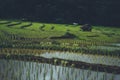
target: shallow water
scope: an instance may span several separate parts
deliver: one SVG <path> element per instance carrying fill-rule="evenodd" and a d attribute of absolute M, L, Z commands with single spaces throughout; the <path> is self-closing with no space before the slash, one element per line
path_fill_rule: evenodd
<path fill-rule="evenodd" d="M 52 53 L 48 52 L 48 54 L 46 51 L 46 53 L 39 55 L 46 58 L 57 58 L 70 60 L 75 61 L 80 61 L 88 63 L 100 64 L 107 65 L 116 66 L 120 66 L 120 59 L 117 57 L 104 56 L 103 54 L 103 56 L 101 55 L 97 56 L 99 55 L 93 55 L 85 54 L 81 54 L 66 52 L 56 52 Z"/>
<path fill-rule="evenodd" d="M 110 45 L 115 46 L 120 47 L 120 43 L 115 43 Z"/>
<path fill-rule="evenodd" d="M 79 69 L 64 67 L 59 66 L 55 66 L 48 64 L 39 63 L 33 62 L 15 61 L 11 60 L 7 61 L 9 60 L 0 60 L 0 80 L 119 80 L 120 78 L 120 74 L 118 75 L 108 73 L 104 72 L 98 72 L 89 70 Z"/>

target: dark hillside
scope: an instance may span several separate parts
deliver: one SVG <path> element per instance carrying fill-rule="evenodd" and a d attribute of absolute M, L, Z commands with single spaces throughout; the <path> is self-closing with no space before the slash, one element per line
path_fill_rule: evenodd
<path fill-rule="evenodd" d="M 118 0 L 0 0 L 0 18 L 17 19 L 26 18 L 29 20 L 39 21 L 48 22 L 65 23 L 70 23 L 77 22 L 81 24 L 89 23 L 90 24 L 100 25 L 115 26 L 120 26 L 120 1 Z"/>

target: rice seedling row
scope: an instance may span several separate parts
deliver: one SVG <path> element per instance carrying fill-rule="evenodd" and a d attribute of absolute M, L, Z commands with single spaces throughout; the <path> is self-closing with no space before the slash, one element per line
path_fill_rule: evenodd
<path fill-rule="evenodd" d="M 58 58 L 54 56 L 55 57 L 49 58 L 47 58 L 50 57 L 50 56 L 51 55 L 47 54 L 48 56 L 48 57 L 47 57 L 45 57 L 43 53 L 42 52 L 38 54 L 36 50 L 36 54 L 35 55 L 35 51 L 31 53 L 29 50 L 30 53 L 29 54 L 25 54 L 25 53 L 22 52 L 25 52 L 25 50 L 24 50 L 20 52 L 19 51 L 18 49 L 18 54 L 17 52 L 15 55 L 15 53 L 17 50 L 13 51 L 15 50 L 11 51 L 11 53 L 4 50 L 2 50 L 0 56 L 1 59 L 3 59 L 10 60 L 8 59 L 17 60 L 30 61 L 37 62 L 35 61 L 42 63 L 46 63 L 56 65 L 58 65 L 72 67 L 83 69 L 89 69 L 91 66 L 91 70 L 96 70 L 104 72 L 106 71 L 106 72 L 110 73 L 114 71 L 114 73 L 120 74 L 119 69 L 120 69 L 119 65 L 120 61 L 118 58 L 119 62 L 118 60 L 118 65 L 116 66 L 112 64 L 113 65 L 108 65 L 107 63 L 103 64 L 100 64 L 100 62 L 96 63 L 98 64 L 93 63 L 95 64 L 91 63 L 83 62 L 80 60 L 73 60 L 67 59 L 67 58 L 64 53 L 63 56 L 66 58 L 61 59 L 63 58 Z M 100 58 L 99 61 L 102 61 Z M 70 53 L 68 54 L 72 56 Z M 26 53 L 28 53 L 27 50 Z M 58 53 L 61 54 L 63 53 Z M 78 56 L 80 55 L 75 55 Z M 43 52 L 45 52 L 44 50 Z M 43 54 L 43 56 L 41 55 Z M 53 55 L 55 55 L 54 53 Z M 95 60 L 97 60 L 96 58 Z M 22 54 L 19 53 L 22 53 Z M 37 56 L 38 55 L 40 56 Z"/>
<path fill-rule="evenodd" d="M 18 61 L 8 60 L 10 61 L 6 60 L 0 60 L 0 63 L 3 65 L 0 65 L 0 70 L 1 76 L 0 74 L 0 79 L 5 80 L 7 79 L 12 80 L 27 80 L 25 79 L 34 80 L 69 80 L 67 79 L 72 80 L 87 80 L 85 79 L 90 80 L 119 80 L 119 75 L 117 75 L 113 73 L 99 72 L 99 73 L 96 71 L 92 71 L 91 69 L 87 70 L 81 69 L 77 69 L 65 67 L 58 66 L 54 66 L 50 64 L 39 63 L 35 62 L 31 62 L 27 61 L 29 62 Z M 2 73 L 3 72 L 5 73 Z M 89 76 L 86 76 L 87 75 Z M 99 77 L 96 77 L 97 76 Z"/>

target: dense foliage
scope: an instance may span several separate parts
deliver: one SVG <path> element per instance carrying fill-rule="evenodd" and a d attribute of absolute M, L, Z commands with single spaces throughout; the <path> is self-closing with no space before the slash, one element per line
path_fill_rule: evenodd
<path fill-rule="evenodd" d="M 88 24 L 104 25 L 119 26 L 120 24 L 119 22 L 120 18 L 120 13 L 119 9 L 120 7 L 119 3 L 120 4 L 119 0 L 84 0 L 0 0 L 0 18 L 6 18 L 17 19 L 26 18 L 29 20 L 41 21 L 46 22 L 66 23 L 71 23 L 76 22 L 81 24 L 90 23 Z"/>

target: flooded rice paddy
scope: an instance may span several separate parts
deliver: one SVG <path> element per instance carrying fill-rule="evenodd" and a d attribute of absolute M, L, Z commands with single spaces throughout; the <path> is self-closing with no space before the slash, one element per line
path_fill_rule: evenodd
<path fill-rule="evenodd" d="M 95 55 L 83 54 L 78 54 L 67 52 L 60 52 L 48 53 L 50 52 L 46 53 L 48 52 L 41 54 L 40 56 L 47 58 L 57 58 L 69 60 L 76 61 L 80 61 L 88 63 L 99 64 L 107 65 L 116 66 L 120 66 L 120 58 L 118 57 L 113 57 L 101 55 L 97 56 L 99 55 Z"/>
<path fill-rule="evenodd" d="M 39 63 L 35 62 L 29 62 L 13 60 L 7 60 L 1 59 L 0 62 L 0 80 L 119 80 L 120 78 L 120 74 L 116 74 L 112 73 L 101 72 L 89 70 L 80 69 L 64 67 L 60 66 L 54 66 L 50 64 Z"/>

